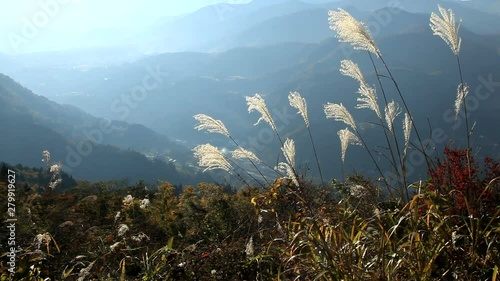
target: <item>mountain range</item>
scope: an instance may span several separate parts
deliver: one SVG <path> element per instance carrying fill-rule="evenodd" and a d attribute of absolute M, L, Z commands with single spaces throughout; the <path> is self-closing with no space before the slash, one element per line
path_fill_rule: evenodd
<path fill-rule="evenodd" d="M 61 105 L 33 93 L 5 75 L 0 75 L 0 126 L 3 136 L 0 140 L 0 153 L 2 161 L 10 163 L 16 163 L 37 167 L 45 165 L 42 161 L 42 152 L 48 150 L 51 154 L 52 163 L 58 163 L 62 165 L 64 170 L 76 177 L 93 181 L 99 180 L 124 179 L 134 182 L 140 180 L 144 180 L 150 183 L 154 183 L 158 180 L 170 179 L 174 182 L 195 183 L 197 175 L 192 171 L 179 169 L 175 164 L 177 159 L 171 157 L 179 156 L 184 163 L 185 157 L 189 151 L 186 147 L 141 125 L 103 119 L 94 117 L 71 105 Z"/>
<path fill-rule="evenodd" d="M 466 142 L 462 126 L 455 131 L 448 112 L 453 109 L 459 79 L 455 57 L 439 37 L 433 36 L 429 26 L 430 11 L 437 12 L 437 4 L 453 9 L 463 21 L 460 31 L 463 43 L 460 56 L 465 79 L 471 90 L 470 102 L 478 102 L 470 112 L 472 121 L 477 121 L 473 135 L 475 151 L 482 155 L 500 156 L 499 144 L 500 133 L 490 129 L 499 121 L 500 98 L 495 93 L 500 76 L 498 9 L 495 1 L 403 1 L 363 0 L 327 2 L 283 1 L 254 1 L 247 4 L 219 4 L 179 17 L 161 19 L 153 26 L 117 43 L 134 47 L 135 52 L 128 52 L 126 47 L 114 48 L 112 43 L 105 48 L 98 48 L 15 56 L 0 56 L 0 70 L 43 97 L 34 94 L 3 75 L 0 82 L 4 119 L 3 126 L 13 136 L 2 147 L 2 161 L 39 165 L 40 152 L 49 148 L 59 160 L 67 157 L 66 146 L 74 147 L 86 137 L 84 131 L 99 130 L 99 123 L 108 122 L 118 129 L 105 136 L 90 155 L 73 172 L 74 176 L 92 179 L 119 178 L 128 175 L 134 180 L 142 177 L 155 178 L 159 175 L 175 178 L 174 182 L 188 182 L 188 175 L 202 176 L 189 167 L 194 165 L 190 149 L 199 143 L 210 142 L 231 150 L 233 145 L 221 136 L 194 131 L 194 114 L 204 113 L 222 120 L 237 140 L 247 145 L 272 166 L 280 157 L 279 145 L 264 125 L 253 126 L 259 115 L 247 113 L 245 97 L 261 92 L 279 125 L 280 134 L 296 139 L 298 162 L 311 167 L 310 172 L 303 166 L 303 171 L 316 176 L 316 171 L 312 168 L 313 156 L 302 120 L 288 104 L 287 96 L 290 91 L 300 91 L 308 103 L 312 130 L 317 141 L 321 162 L 329 178 L 340 177 L 340 146 L 336 132 L 344 126 L 324 117 L 323 104 L 328 102 L 343 103 L 361 124 L 367 140 L 383 154 L 383 145 L 371 122 L 374 116 L 370 111 L 355 110 L 357 85 L 339 72 L 340 61 L 347 58 L 357 62 L 371 84 L 378 83 L 368 56 L 339 43 L 328 26 L 328 10 L 341 7 L 366 23 L 371 30 L 388 66 L 393 72 L 425 138 L 433 130 L 441 129 L 460 146 Z M 352 148 L 346 164 L 349 169 L 374 174 L 372 165 L 354 160 L 367 157 L 362 149 Z M 134 98 L 137 89 L 144 88 L 144 81 L 156 75 L 158 83 L 144 92 L 141 98 Z M 390 80 L 383 80 L 389 98 L 400 101 Z M 130 163 L 116 168 L 117 173 L 107 173 L 105 169 L 118 163 Z M 432 143 L 431 147 L 438 150 L 448 143 Z M 383 65 L 377 62 L 377 69 L 386 75 Z M 36 145 L 30 144 L 41 136 L 45 139 Z M 486 94 L 478 97 L 478 89 L 487 89 Z M 426 170 L 421 170 L 415 176 L 421 176 Z M 141 167 L 131 174 L 132 167 Z"/>

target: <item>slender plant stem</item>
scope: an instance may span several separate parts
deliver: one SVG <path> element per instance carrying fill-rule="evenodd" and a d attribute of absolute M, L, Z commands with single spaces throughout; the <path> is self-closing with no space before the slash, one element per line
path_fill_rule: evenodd
<path fill-rule="evenodd" d="M 342 181 L 345 181 L 345 177 L 344 166 L 345 166 L 344 161 L 342 161 L 342 165 L 340 167 L 342 174 Z"/>
<path fill-rule="evenodd" d="M 470 152 L 471 148 L 470 143 L 470 134 L 469 127 L 468 114 L 467 107 L 466 98 L 464 95 L 463 99 L 463 103 L 465 118 L 466 128 L 467 148 L 466 153 L 468 169 L 469 178 L 471 178 L 471 165 Z M 460 60 L 459 56 L 457 53 L 456 57 L 461 84 L 460 89 L 462 92 L 464 89 L 464 82 L 463 77 Z"/>
<path fill-rule="evenodd" d="M 382 56 L 380 54 L 380 57 L 379 57 L 382 62 L 395 86 L 398 93 L 404 106 L 406 111 L 408 114 L 411 121 L 416 134 L 420 145 L 428 168 L 431 168 L 429 160 L 429 157 L 425 151 L 425 150 L 422 139 L 421 138 L 415 122 L 412 114 L 403 96 L 398 84 L 393 75 Z"/>
<path fill-rule="evenodd" d="M 248 158 L 248 159 L 251 163 L 253 166 L 261 176 L 264 180 L 269 187 L 270 185 L 270 184 L 258 167 L 256 165 L 252 159 Z M 242 147 L 236 142 L 232 136 L 229 136 L 229 137 L 236 146 L 241 149 Z"/>
<path fill-rule="evenodd" d="M 279 133 L 275 127 L 273 127 L 273 129 L 281 145 L 281 148 L 284 148 L 284 143 L 281 138 L 279 134 Z M 297 182 L 299 178 L 297 173 L 295 169 L 296 168 L 291 165 L 290 166 L 291 168 L 295 178 L 296 178 Z M 289 161 L 289 159 L 284 159 L 287 161 Z"/>
<path fill-rule="evenodd" d="M 384 128 L 384 135 L 389 148 L 392 160 L 395 166 L 395 171 L 397 175 L 399 183 L 401 184 L 401 180 L 403 185 L 402 188 L 406 190 L 406 195 L 408 201 L 409 195 L 406 186 L 406 177 L 400 173 L 399 168 L 397 168 L 396 161 L 393 149 L 387 133 Z M 380 77 L 371 53 L 368 52 L 370 59 L 376 75 L 379 85 L 381 89 L 384 100 L 386 106 L 388 105 L 388 101 L 383 84 Z M 395 133 L 391 134 L 393 137 L 395 143 L 398 156 L 402 171 L 404 174 L 405 167 L 401 155 L 398 141 Z M 380 123 L 383 124 L 383 119 L 379 118 Z M 394 122 L 390 125 L 394 128 Z"/>
<path fill-rule="evenodd" d="M 315 148 L 315 143 L 312 136 L 311 130 L 309 126 L 307 126 L 308 131 L 310 138 L 314 153 L 318 169 L 323 187 L 325 187 L 325 184 L 320 165 L 319 160 L 317 153 L 316 146 Z"/>
<path fill-rule="evenodd" d="M 265 188 L 263 184 L 260 182 L 252 175 L 246 170 L 244 169 L 238 164 L 234 161 L 224 156 L 228 162 L 232 163 L 234 165 L 245 172 L 247 175 L 264 188 Z M 250 186 L 246 181 L 244 182 L 249 186 Z M 238 173 L 236 174 L 241 177 L 243 179 Z"/>
<path fill-rule="evenodd" d="M 389 191 L 391 197 L 394 198 L 394 196 L 391 190 L 390 186 L 385 178 L 381 169 L 370 150 L 363 138 L 359 132 L 355 127 L 354 129 L 358 137 L 362 143 L 369 155 L 376 167 L 376 168 L 380 174 L 380 175 L 386 186 L 388 191 Z"/>
<path fill-rule="evenodd" d="M 235 177 L 247 186 L 248 190 L 251 190 L 251 186 L 249 184 L 239 173 L 235 172 Z"/>

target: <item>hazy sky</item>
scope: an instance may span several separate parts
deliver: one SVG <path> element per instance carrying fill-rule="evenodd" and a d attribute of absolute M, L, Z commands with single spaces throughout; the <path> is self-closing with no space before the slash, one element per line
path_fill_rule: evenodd
<path fill-rule="evenodd" d="M 192 12 L 202 7 L 211 5 L 242 4 L 251 2 L 251 0 L 0 0 L 0 53 L 18 53 L 65 49 L 67 44 L 82 46 L 77 40 L 82 40 L 86 43 L 84 36 L 97 28 L 117 28 L 137 29 L 150 26 L 161 18 L 167 16 L 176 16 Z M 119 32 L 114 34 L 122 34 L 123 29 Z M 215 13 L 218 7 L 214 7 Z"/>
<path fill-rule="evenodd" d="M 54 11 L 50 18 L 50 22 L 46 27 L 63 30 L 87 30 L 96 27 L 115 27 L 128 26 L 147 25 L 152 23 L 162 16 L 173 15 L 178 15 L 194 11 L 201 7 L 224 2 L 237 4 L 250 2 L 250 0 L 1 0 L 0 19 L 0 27 L 9 27 L 10 28 L 23 26 L 24 18 L 33 21 L 38 13 L 45 10 L 42 4 L 58 3 L 55 8 L 54 5 L 47 5 Z"/>

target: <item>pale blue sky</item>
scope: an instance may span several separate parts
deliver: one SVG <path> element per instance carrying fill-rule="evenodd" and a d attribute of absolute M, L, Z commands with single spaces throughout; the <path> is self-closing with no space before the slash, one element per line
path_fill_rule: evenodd
<path fill-rule="evenodd" d="M 0 12 L 0 27 L 9 27 L 22 26 L 24 17 L 31 20 L 37 13 L 44 10 L 39 3 L 57 3 L 59 10 L 51 16 L 50 23 L 47 27 L 62 30 L 72 30 L 79 31 L 91 29 L 97 27 L 119 27 L 128 26 L 147 25 L 152 23 L 161 17 L 169 15 L 173 16 L 195 11 L 201 7 L 224 2 L 236 4 L 250 2 L 250 0 L 2 0 Z"/>

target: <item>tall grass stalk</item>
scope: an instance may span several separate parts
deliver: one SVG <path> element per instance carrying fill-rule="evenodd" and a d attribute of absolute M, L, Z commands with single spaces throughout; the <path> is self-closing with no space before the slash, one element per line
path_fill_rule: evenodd
<path fill-rule="evenodd" d="M 461 39 L 458 34 L 461 23 L 461 18 L 456 25 L 455 15 L 451 9 L 447 10 L 438 5 L 440 16 L 432 12 L 430 19 L 430 26 L 434 34 L 442 38 L 452 51 L 456 58 L 460 80 L 460 84 L 457 96 L 457 100 L 456 103 L 463 104 L 464 112 L 465 116 L 467 149 L 466 153 L 468 166 L 469 178 L 472 176 L 471 165 L 471 147 L 470 142 L 471 130 L 469 124 L 465 90 L 466 92 L 463 76 L 459 53 L 460 53 L 461 43 Z M 457 110 L 457 117 L 458 115 L 458 108 Z"/>
<path fill-rule="evenodd" d="M 216 120 L 208 115 L 202 114 L 198 114 L 193 116 L 199 123 L 195 127 L 195 129 L 200 130 L 205 130 L 211 133 L 218 133 L 223 135 L 229 138 L 236 146 L 238 148 L 243 149 L 235 140 L 231 135 L 221 120 Z M 248 159 L 256 170 L 264 180 L 268 186 L 270 185 L 269 181 L 268 181 L 260 170 L 254 162 L 253 159 L 248 158 Z"/>
<path fill-rule="evenodd" d="M 428 167 L 430 167 L 430 162 L 419 133 L 410 110 L 397 82 L 392 74 L 374 40 L 367 26 L 363 23 L 357 20 L 344 10 L 338 8 L 338 11 L 329 10 L 329 16 L 330 28 L 338 33 L 336 36 L 340 42 L 345 42 L 350 44 L 355 49 L 360 50 L 364 50 L 376 55 L 380 59 L 388 73 L 390 78 L 393 82 L 400 98 L 415 130 L 420 144 L 421 150 L 424 155 Z M 385 76 L 379 74 L 375 67 L 378 79 Z M 387 98 L 385 96 L 384 100 L 387 107 L 388 103 Z M 396 162 L 394 157 L 391 156 L 394 162 Z M 400 175 L 399 170 L 395 174 Z"/>
<path fill-rule="evenodd" d="M 421 153 L 423 153 L 427 166 L 427 167 L 431 167 L 431 162 L 429 157 L 427 153 L 426 154 L 426 149 L 423 142 L 417 127 L 413 116 L 409 108 L 403 95 L 397 82 L 385 61 L 381 55 L 379 58 L 382 62 L 385 68 L 389 75 L 390 79 L 393 83 L 404 106 L 406 112 L 407 112 L 416 135 L 421 149 Z M 384 77 L 386 76 L 381 76 Z"/>
<path fill-rule="evenodd" d="M 198 165 L 201 167 L 205 167 L 204 172 L 218 169 L 223 170 L 235 176 L 239 180 L 243 182 L 248 188 L 252 188 L 245 179 L 238 173 L 234 167 L 235 166 L 242 170 L 251 178 L 263 187 L 264 187 L 257 179 L 246 170 L 233 161 L 227 157 L 217 148 L 209 144 L 197 145 L 193 150 L 195 156 L 199 160 Z"/>
<path fill-rule="evenodd" d="M 365 141 L 357 128 L 356 124 L 352 116 L 342 104 L 328 103 L 324 105 L 325 114 L 327 119 L 332 118 L 337 121 L 343 122 L 351 127 L 369 155 L 376 168 L 380 175 L 380 176 L 384 183 L 391 196 L 393 196 L 392 191 L 388 182 L 385 178 L 383 173 L 378 163 L 372 153 L 371 150 Z"/>
<path fill-rule="evenodd" d="M 471 171 L 471 154 L 470 156 L 471 150 L 470 138 L 471 136 L 471 130 L 469 126 L 468 114 L 466 98 L 466 94 L 464 94 L 462 98 L 463 100 L 462 102 L 464 110 L 466 130 L 467 152 L 467 158 L 468 166 L 469 176 L 470 178 L 472 174 Z M 461 66 L 459 54 L 455 54 L 456 57 L 460 79 L 461 84 L 460 85 L 462 94 L 463 93 L 465 93 L 465 86 L 463 78 L 462 68 Z"/>
<path fill-rule="evenodd" d="M 401 169 L 400 173 L 395 157 L 394 151 L 386 130 L 384 128 L 384 136 L 389 149 L 391 155 L 391 159 L 395 167 L 395 171 L 398 178 L 398 181 L 401 185 L 401 180 L 403 185 L 399 187 L 405 191 L 406 196 L 406 200 L 409 200 L 409 196 L 407 188 L 407 183 L 404 160 L 401 154 L 398 139 L 396 134 L 392 134 L 393 139 L 396 149 Z M 381 90 L 384 101 L 384 105 L 387 106 L 388 102 L 387 96 L 382 82 L 381 77 L 374 61 L 371 53 L 367 52 L 369 56 L 372 65 L 377 78 L 378 83 Z M 380 117 L 379 120 L 380 124 L 383 125 L 383 121 Z M 394 126 L 394 124 L 391 125 Z"/>
<path fill-rule="evenodd" d="M 314 140 L 311 132 L 309 118 L 308 119 L 307 105 L 306 100 L 297 92 L 291 92 L 288 97 L 289 99 L 290 105 L 298 110 L 298 114 L 302 116 L 308 131 L 309 136 L 313 150 L 316 162 L 320 177 L 323 187 L 325 187 L 325 184 L 317 152 Z"/>
<path fill-rule="evenodd" d="M 253 95 L 255 96 L 249 96 L 245 97 L 247 102 L 248 108 L 248 112 L 256 111 L 260 113 L 261 117 L 258 120 L 254 125 L 256 125 L 263 121 L 269 124 L 276 135 L 281 145 L 281 150 L 286 150 L 285 144 L 282 139 L 278 131 L 273 118 L 268 109 L 264 99 L 258 94 Z M 289 163 L 288 162 L 291 174 L 287 176 L 294 178 L 298 182 L 299 178 L 294 166 Z M 290 162 L 289 159 L 285 159 Z"/>

